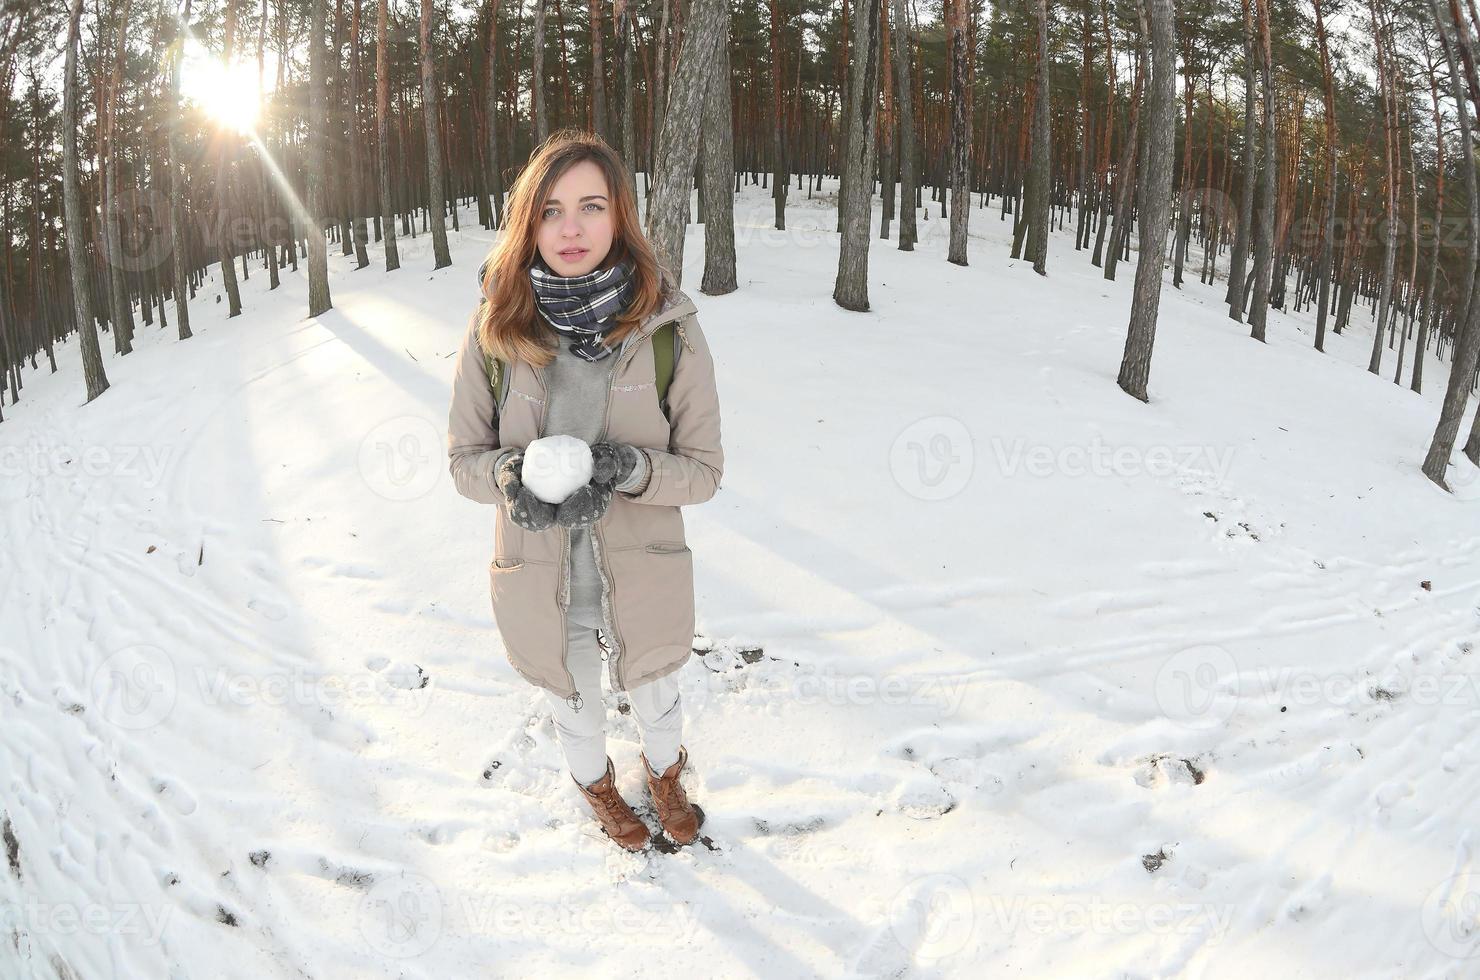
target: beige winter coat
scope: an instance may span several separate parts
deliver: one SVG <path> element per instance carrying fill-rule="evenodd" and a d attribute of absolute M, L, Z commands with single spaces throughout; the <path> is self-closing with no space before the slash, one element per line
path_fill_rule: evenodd
<path fill-rule="evenodd" d="M 602 440 L 632 444 L 648 454 L 652 475 L 641 494 L 613 493 L 610 506 L 591 534 L 603 584 L 602 607 L 611 652 L 608 661 L 612 689 L 626 690 L 679 669 L 691 655 L 695 616 L 692 554 L 686 542 L 681 506 L 706 501 L 718 490 L 723 470 L 720 416 L 713 361 L 691 298 L 670 286 L 664 305 L 628 338 L 616 356 Z M 502 414 L 494 431 L 495 399 L 476 334 L 476 310 L 458 352 L 453 381 L 448 441 L 451 474 L 459 494 L 496 507 L 493 559 L 489 567 L 493 611 L 511 665 L 530 682 L 570 698 L 576 691 L 567 663 L 566 613 L 569 603 L 569 532 L 558 524 L 543 532 L 529 532 L 510 520 L 506 503 L 493 481 L 492 464 L 502 447 L 523 447 L 543 434 L 545 411 L 543 371 L 519 360 L 512 367 Z M 657 398 L 651 334 L 668 321 L 676 321 L 682 342 L 669 390 L 669 419 L 665 419 Z"/>

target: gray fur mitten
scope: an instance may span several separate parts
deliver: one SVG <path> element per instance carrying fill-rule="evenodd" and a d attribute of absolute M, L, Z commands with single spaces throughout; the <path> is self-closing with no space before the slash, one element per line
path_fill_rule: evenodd
<path fill-rule="evenodd" d="M 593 460 L 592 482 L 614 485 L 626 482 L 638 464 L 639 449 L 625 443 L 601 442 L 590 446 Z"/>
<path fill-rule="evenodd" d="M 494 475 L 494 482 L 504 496 L 508 506 L 510 520 L 524 529 L 537 532 L 547 530 L 555 521 L 555 506 L 538 498 L 522 484 L 522 474 L 523 450 L 510 454 L 498 467 Z"/>
<path fill-rule="evenodd" d="M 587 528 L 599 521 L 609 507 L 613 492 L 612 483 L 599 483 L 593 480 L 577 490 L 555 508 L 554 518 L 556 522 L 567 528 Z"/>

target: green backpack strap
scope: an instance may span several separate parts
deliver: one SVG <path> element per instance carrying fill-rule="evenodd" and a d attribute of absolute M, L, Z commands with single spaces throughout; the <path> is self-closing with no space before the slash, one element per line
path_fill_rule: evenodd
<path fill-rule="evenodd" d="M 485 351 L 485 368 L 490 380 L 490 386 L 493 390 L 495 403 L 493 424 L 497 427 L 499 414 L 502 409 L 507 389 L 508 371 L 502 361 Z"/>
<path fill-rule="evenodd" d="M 659 327 L 652 336 L 652 345 L 655 367 L 656 389 L 660 406 L 666 418 L 668 414 L 667 394 L 672 381 L 677 353 L 677 337 L 673 322 L 668 322 Z"/>
<path fill-rule="evenodd" d="M 503 405 L 506 393 L 509 372 L 504 364 L 490 353 L 484 351 L 486 373 L 490 380 L 490 385 L 494 392 L 495 398 L 495 426 L 497 423 L 497 416 Z M 478 269 L 477 275 L 480 288 L 480 295 L 479 304 L 480 308 L 488 301 L 481 293 L 481 289 L 488 261 L 486 257 Z"/>
<path fill-rule="evenodd" d="M 693 347 L 685 335 L 681 321 L 671 321 L 659 327 L 654 333 L 652 338 L 654 355 L 656 385 L 660 406 L 666 419 L 669 413 L 668 393 L 673 377 L 676 362 L 682 352 L 681 345 L 694 352 Z"/>
<path fill-rule="evenodd" d="M 506 390 L 508 373 L 504 368 L 503 362 L 499 360 L 489 353 L 485 352 L 485 367 L 490 380 L 490 387 L 494 390 L 496 406 L 501 408 Z"/>

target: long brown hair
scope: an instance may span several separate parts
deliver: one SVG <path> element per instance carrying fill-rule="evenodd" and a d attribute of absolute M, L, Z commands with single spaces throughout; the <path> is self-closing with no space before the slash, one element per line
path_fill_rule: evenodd
<path fill-rule="evenodd" d="M 575 129 L 555 131 L 539 146 L 511 188 L 501 234 L 485 261 L 482 291 L 487 302 L 483 304 L 477 334 L 482 349 L 510 362 L 520 360 L 543 367 L 554 358 L 553 331 L 539 316 L 528 272 L 537 252 L 536 227 L 554 183 L 572 166 L 587 159 L 597 164 L 604 174 L 612 204 L 614 230 L 610 250 L 598 268 L 607 268 L 627 257 L 633 264 L 631 300 L 605 339 L 614 348 L 666 300 L 670 283 L 642 232 L 630 176 L 622 159 L 599 135 Z"/>

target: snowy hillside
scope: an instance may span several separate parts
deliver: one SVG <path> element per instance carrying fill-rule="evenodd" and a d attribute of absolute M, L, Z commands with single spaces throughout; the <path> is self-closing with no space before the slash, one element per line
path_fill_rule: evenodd
<path fill-rule="evenodd" d="M 1480 966 L 1480 473 L 1458 456 L 1451 497 L 1419 474 L 1449 368 L 1428 352 L 1423 396 L 1366 373 L 1372 320 L 1312 351 L 1313 313 L 1270 313 L 1268 345 L 1226 317 L 1222 283 L 1164 290 L 1147 405 L 1115 387 L 1135 265 L 1107 284 L 1066 230 L 1053 234 L 1048 279 L 1007 258 L 1010 230 L 995 208 L 973 210 L 970 267 L 945 263 L 946 227 L 934 206 L 913 255 L 874 240 L 869 314 L 843 312 L 830 300 L 838 253 L 833 200 L 792 195 L 786 233 L 771 230 L 768 193 L 748 185 L 737 204 L 739 292 L 701 295 L 703 226 L 690 225 L 685 279 L 716 358 L 727 464 L 719 494 L 684 513 L 695 560 L 701 650 L 682 672 L 691 797 L 707 811 L 706 840 L 672 855 L 631 856 L 604 838 L 568 775 L 541 697 L 505 661 L 488 600 L 493 512 L 454 492 L 444 450 L 452 358 L 477 298 L 473 272 L 492 239 L 465 210 L 451 268 L 431 273 L 430 236 L 401 241 L 403 271 L 359 270 L 331 248 L 333 312 L 307 321 L 303 276 L 270 293 L 259 267 L 243 285 L 244 316 L 227 321 L 214 279 L 192 305 L 193 340 L 140 325 L 133 355 L 104 357 L 113 388 L 86 407 L 75 341 L 58 349 L 59 375 L 35 375 L 0 427 L 0 830 L 0 977 L 159 978 L 595 976 L 1476 977 Z M 619 787 L 643 801 L 634 724 L 609 695 Z"/>

